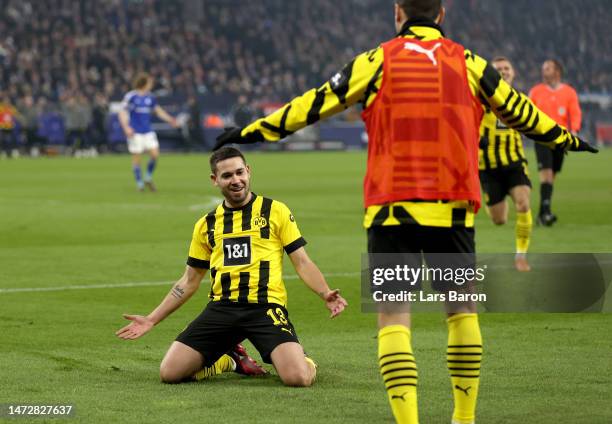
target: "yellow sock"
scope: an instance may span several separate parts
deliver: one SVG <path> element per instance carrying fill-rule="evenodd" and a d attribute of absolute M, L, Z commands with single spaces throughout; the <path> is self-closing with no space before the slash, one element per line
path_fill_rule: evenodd
<path fill-rule="evenodd" d="M 479 383 L 480 369 L 482 354 L 482 339 L 477 314 L 456 314 L 448 319 L 448 339 L 447 362 L 450 374 L 454 400 L 453 421 L 461 424 L 469 424 L 474 422 Z"/>
<path fill-rule="evenodd" d="M 416 365 L 411 346 L 411 331 L 403 325 L 391 325 L 381 329 L 378 334 L 378 355 L 380 370 L 387 392 L 393 414 L 398 424 L 418 424 L 417 393 L 417 381 L 418 375 Z"/>
<path fill-rule="evenodd" d="M 516 253 L 523 254 L 527 253 L 529 247 L 531 234 L 533 225 L 531 211 L 529 211 L 522 213 L 517 211 L 515 231 L 516 237 Z"/>
<path fill-rule="evenodd" d="M 206 367 L 197 372 L 193 376 L 194 381 L 200 381 L 214 376 L 220 374 L 224 372 L 231 372 L 235 370 L 236 365 L 233 359 L 229 356 L 225 354 L 217 361 L 210 367 Z"/>
<path fill-rule="evenodd" d="M 308 364 L 312 367 L 313 375 L 313 382 L 316 378 L 316 374 L 318 366 L 317 365 L 310 357 L 306 356 L 305 359 Z"/>

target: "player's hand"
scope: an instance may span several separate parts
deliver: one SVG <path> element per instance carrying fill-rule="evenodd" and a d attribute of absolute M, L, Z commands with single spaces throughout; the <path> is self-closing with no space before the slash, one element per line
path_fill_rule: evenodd
<path fill-rule="evenodd" d="M 566 151 L 571 151 L 580 152 L 584 151 L 594 153 L 598 153 L 599 150 L 593 146 L 581 139 L 577 136 L 569 132 L 567 132 L 565 141 L 560 146 Z"/>
<path fill-rule="evenodd" d="M 216 143 L 213 149 L 215 151 L 227 144 L 250 144 L 264 141 L 264 139 L 260 132 L 251 133 L 246 136 L 241 135 L 243 128 L 233 127 L 228 127 L 230 128 L 225 128 L 223 133 L 216 138 Z"/>
<path fill-rule="evenodd" d="M 578 152 L 582 151 L 585 151 L 593 153 L 598 153 L 599 151 L 597 148 L 586 142 L 577 137 L 576 137 L 578 141 L 577 145 L 571 149 L 569 150 Z"/>
<path fill-rule="evenodd" d="M 120 338 L 126 340 L 131 340 L 136 339 L 142 336 L 148 332 L 153 328 L 154 324 L 150 319 L 144 316 L 123 314 L 123 317 L 131 321 L 131 323 L 117 331 L 115 334 Z"/>
<path fill-rule="evenodd" d="M 135 132 L 132 127 L 128 127 L 124 129 L 125 134 L 128 139 L 134 136 Z"/>
<path fill-rule="evenodd" d="M 179 128 L 180 126 L 177 119 L 175 118 L 173 118 L 170 123 L 170 125 L 174 128 Z"/>
<path fill-rule="evenodd" d="M 327 309 L 331 312 L 330 318 L 333 318 L 339 315 L 348 305 L 347 301 L 339 294 L 339 289 L 329 291 L 323 295 L 323 300 L 325 301 Z"/>

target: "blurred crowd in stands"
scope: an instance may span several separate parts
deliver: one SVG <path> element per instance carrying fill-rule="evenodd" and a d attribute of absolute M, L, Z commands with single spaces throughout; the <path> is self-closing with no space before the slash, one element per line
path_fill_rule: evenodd
<path fill-rule="evenodd" d="M 197 98 L 205 111 L 207 96 L 228 97 L 241 117 L 253 117 L 253 102 L 280 102 L 324 82 L 356 54 L 372 48 L 393 36 L 393 11 L 390 0 L 255 0 L 0 0 L 0 92 L 0 128 L 6 133 L 6 117 L 13 106 L 26 133 L 31 132 L 37 117 L 46 112 L 61 113 L 70 145 L 90 147 L 103 142 L 109 102 L 120 100 L 129 89 L 131 80 L 138 71 L 148 71 L 156 77 L 155 93 L 159 96 L 169 95 L 183 99 L 186 108 Z M 566 80 L 581 93 L 611 93 L 612 87 L 612 38 L 606 29 L 610 15 L 608 0 L 566 0 L 544 1 L 518 0 L 445 0 L 449 15 L 444 25 L 446 34 L 487 59 L 501 54 L 508 57 L 517 65 L 517 87 L 526 91 L 540 79 L 540 65 L 547 58 L 556 58 L 564 64 Z"/>
<path fill-rule="evenodd" d="M 547 0 L 543 1 L 523 0 L 446 0 L 450 12 L 445 27 L 450 36 L 486 59 L 490 59 L 496 56 L 506 56 L 514 62 L 517 69 L 517 87 L 526 91 L 540 80 L 540 66 L 545 59 L 554 58 L 560 61 L 565 69 L 565 79 L 580 93 L 612 93 L 612 36 L 606 30 L 611 16 L 609 0 Z"/>

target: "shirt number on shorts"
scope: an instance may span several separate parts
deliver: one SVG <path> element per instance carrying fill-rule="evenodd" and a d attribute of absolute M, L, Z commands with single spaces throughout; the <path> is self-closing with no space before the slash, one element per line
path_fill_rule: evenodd
<path fill-rule="evenodd" d="M 277 326 L 284 326 L 288 324 L 288 321 L 282 309 L 280 308 L 276 308 L 276 310 L 272 309 L 268 309 L 267 314 L 272 320 L 274 325 Z"/>
<path fill-rule="evenodd" d="M 224 267 L 225 266 L 247 265 L 251 263 L 251 237 L 244 237 L 228 238 L 223 240 Z"/>

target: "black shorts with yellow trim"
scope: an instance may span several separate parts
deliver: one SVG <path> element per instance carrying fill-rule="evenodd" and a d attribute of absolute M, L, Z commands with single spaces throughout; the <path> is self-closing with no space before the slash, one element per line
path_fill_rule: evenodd
<path fill-rule="evenodd" d="M 474 267 L 476 262 L 475 251 L 475 228 L 458 225 L 450 227 L 438 227 L 409 224 L 408 225 L 386 226 L 373 226 L 367 229 L 368 241 L 369 267 L 370 269 L 395 267 L 399 262 L 412 268 L 420 268 L 424 265 L 430 268 L 453 269 Z M 451 282 L 434 280 L 431 287 L 438 291 L 446 291 L 456 286 Z M 421 289 L 421 280 L 412 286 L 403 285 L 390 288 L 390 292 L 395 291 L 413 291 Z M 378 290 L 378 286 L 371 285 L 371 291 Z"/>
<path fill-rule="evenodd" d="M 205 368 L 210 366 L 237 344 L 247 339 L 255 346 L 265 363 L 271 363 L 271 353 L 278 345 L 288 342 L 299 342 L 295 329 L 290 320 L 287 310 L 281 305 L 270 303 L 266 304 L 244 303 L 225 301 L 211 301 L 194 321 L 190 323 L 184 331 L 179 334 L 176 340 L 203 354 Z"/>
<path fill-rule="evenodd" d="M 497 168 L 480 171 L 480 179 L 482 188 L 485 194 L 485 199 L 487 206 L 491 206 L 503 201 L 507 195 L 509 195 L 511 189 L 517 186 L 525 185 L 531 187 L 531 182 L 526 171 L 526 164 L 520 163 L 514 166 Z"/>

